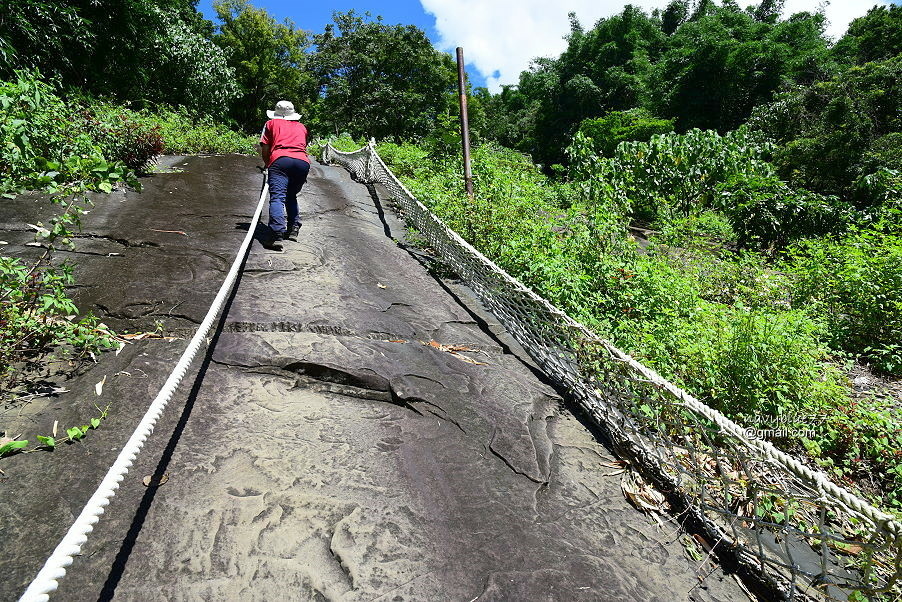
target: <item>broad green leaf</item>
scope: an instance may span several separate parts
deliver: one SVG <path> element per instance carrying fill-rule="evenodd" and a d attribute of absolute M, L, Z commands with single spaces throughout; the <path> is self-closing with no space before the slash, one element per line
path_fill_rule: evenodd
<path fill-rule="evenodd" d="M 12 451 L 22 449 L 28 446 L 29 442 L 28 440 L 22 440 L 20 441 L 11 441 L 4 444 L 0 447 L 0 456 L 10 453 Z"/>

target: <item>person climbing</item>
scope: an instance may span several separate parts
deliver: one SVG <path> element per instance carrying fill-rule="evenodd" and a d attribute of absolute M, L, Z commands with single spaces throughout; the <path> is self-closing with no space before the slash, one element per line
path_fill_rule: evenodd
<path fill-rule="evenodd" d="M 309 133 L 291 102 L 282 99 L 276 103 L 275 109 L 266 112 L 269 119 L 264 126 L 260 141 L 260 153 L 268 172 L 269 189 L 270 195 L 268 225 L 271 233 L 263 246 L 281 251 L 281 240 L 296 241 L 301 224 L 298 207 L 297 196 L 306 181 L 310 167 L 309 159 L 306 150 Z"/>

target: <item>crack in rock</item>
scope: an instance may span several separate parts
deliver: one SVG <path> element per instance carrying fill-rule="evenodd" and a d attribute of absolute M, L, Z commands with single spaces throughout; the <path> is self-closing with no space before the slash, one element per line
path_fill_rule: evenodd
<path fill-rule="evenodd" d="M 295 362 L 284 366 L 256 364 L 252 366 L 244 364 L 213 359 L 212 362 L 218 365 L 242 369 L 249 373 L 283 376 L 294 375 L 297 385 L 304 385 L 319 391 L 372 401 L 385 402 L 409 410 L 421 417 L 425 415 L 407 400 L 396 395 L 388 380 L 369 370 L 367 374 L 352 373 L 334 366 L 309 362 Z"/>
<path fill-rule="evenodd" d="M 95 303 L 96 307 L 103 312 L 105 316 L 123 320 L 132 320 L 141 318 L 145 318 L 152 315 L 162 303 L 159 301 L 138 301 L 127 304 L 120 309 L 115 311 L 108 306 L 102 303 Z"/>
<path fill-rule="evenodd" d="M 136 248 L 153 247 L 158 248 L 162 246 L 156 242 L 146 241 L 132 242 L 127 239 L 112 237 L 112 236 L 84 232 L 71 235 L 71 238 L 78 238 L 104 240 L 116 243 L 127 248 Z"/>
<path fill-rule="evenodd" d="M 389 380 L 368 369 L 362 369 L 357 372 L 351 372 L 340 367 L 324 363 L 304 362 L 292 362 L 281 368 L 286 371 L 309 377 L 317 381 L 362 389 L 386 394 L 390 394 L 391 390 Z"/>
<path fill-rule="evenodd" d="M 402 405 L 414 411 L 422 416 L 424 415 L 412 404 L 420 403 L 435 408 L 442 413 L 439 413 L 433 410 L 427 408 L 426 411 L 431 414 L 442 420 L 449 422 L 458 428 L 462 433 L 466 434 L 466 431 L 458 421 L 453 418 L 440 406 L 423 398 L 407 395 L 398 395 L 395 384 L 392 384 L 392 393 L 393 399 L 397 400 L 397 405 Z"/>
<path fill-rule="evenodd" d="M 165 318 L 169 318 L 182 319 L 188 322 L 199 325 L 202 322 L 194 317 L 188 316 L 184 314 L 178 313 L 159 313 L 155 312 L 147 315 L 150 316 Z"/>
<path fill-rule="evenodd" d="M 548 481 L 538 479 L 518 469 L 503 455 L 492 446 L 500 429 L 496 427 L 494 427 L 488 446 L 488 450 L 505 464 L 510 470 L 516 474 L 524 477 L 537 484 L 543 485 L 548 483 Z"/>
<path fill-rule="evenodd" d="M 329 543 L 329 551 L 335 561 L 340 569 L 346 577 L 351 590 L 356 590 L 359 578 L 355 575 L 355 571 L 351 563 L 345 560 L 340 551 L 341 548 L 348 549 L 354 545 L 354 539 L 346 523 L 350 517 L 359 511 L 359 507 L 355 507 L 351 512 L 345 515 L 333 525 L 332 532 Z"/>
<path fill-rule="evenodd" d="M 330 542 L 329 551 L 341 572 L 345 574 L 349 586 L 351 590 L 356 590 L 356 587 L 353 575 L 339 553 L 334 547 L 334 540 L 335 536 L 334 532 Z"/>
<path fill-rule="evenodd" d="M 110 258 L 123 257 L 122 255 L 117 253 L 113 254 L 109 253 L 92 251 L 84 251 L 76 249 L 56 249 L 57 252 L 62 253 L 81 255 L 95 256 L 108 257 Z"/>
<path fill-rule="evenodd" d="M 409 308 L 413 306 L 409 303 L 399 302 L 392 302 L 385 308 L 379 311 L 384 313 L 391 311 L 395 307 L 404 307 Z"/>

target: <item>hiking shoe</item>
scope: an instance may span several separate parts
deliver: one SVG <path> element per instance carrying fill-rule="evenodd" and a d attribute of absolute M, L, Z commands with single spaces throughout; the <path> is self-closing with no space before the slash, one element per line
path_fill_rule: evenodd
<path fill-rule="evenodd" d="M 269 250 L 279 251 L 283 250 L 282 242 L 284 238 L 284 233 L 278 232 L 274 232 L 267 237 L 262 240 L 261 243 L 263 247 Z"/>
<path fill-rule="evenodd" d="M 286 236 L 286 239 L 290 241 L 297 242 L 297 238 L 301 227 L 301 223 L 296 223 L 291 229 Z"/>

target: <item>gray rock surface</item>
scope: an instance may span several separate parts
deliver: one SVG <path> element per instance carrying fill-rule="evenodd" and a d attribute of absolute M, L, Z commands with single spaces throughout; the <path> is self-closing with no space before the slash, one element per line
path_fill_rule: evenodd
<path fill-rule="evenodd" d="M 304 225 L 297 243 L 286 242 L 282 253 L 265 250 L 255 241 L 233 299 L 206 356 L 197 362 L 114 501 L 63 581 L 56 599 L 189 600 L 737 600 L 745 597 L 731 577 L 685 554 L 676 520 L 663 526 L 633 509 L 624 499 L 612 455 L 515 353 L 497 326 L 486 327 L 463 287 L 438 281 L 391 236 L 402 239 L 403 227 L 341 169 L 315 164 L 303 193 Z M 252 158 L 208 157 L 169 161 L 185 170 L 151 177 L 142 194 L 120 194 L 101 199 L 86 221 L 76 296 L 81 308 L 93 308 L 114 328 L 188 333 L 203 316 L 248 225 L 260 189 Z M 110 418 L 80 444 L 0 460 L 0 529 L 6 542 L 0 563 L 0 599 L 13 599 L 35 574 L 96 485 L 184 347 L 183 340 L 138 342 L 65 381 L 71 392 L 4 415 L 6 431 L 41 432 L 59 415 L 75 421 L 95 403 L 111 403 Z M 169 476 L 159 487 L 144 487 L 141 478 L 154 472 Z M 12 234 L 20 218 L 6 210 L 0 220 Z M 105 374 L 109 377 L 101 399 L 94 396 L 93 385 Z M 14 247 L 28 237 L 20 230 Z"/>

